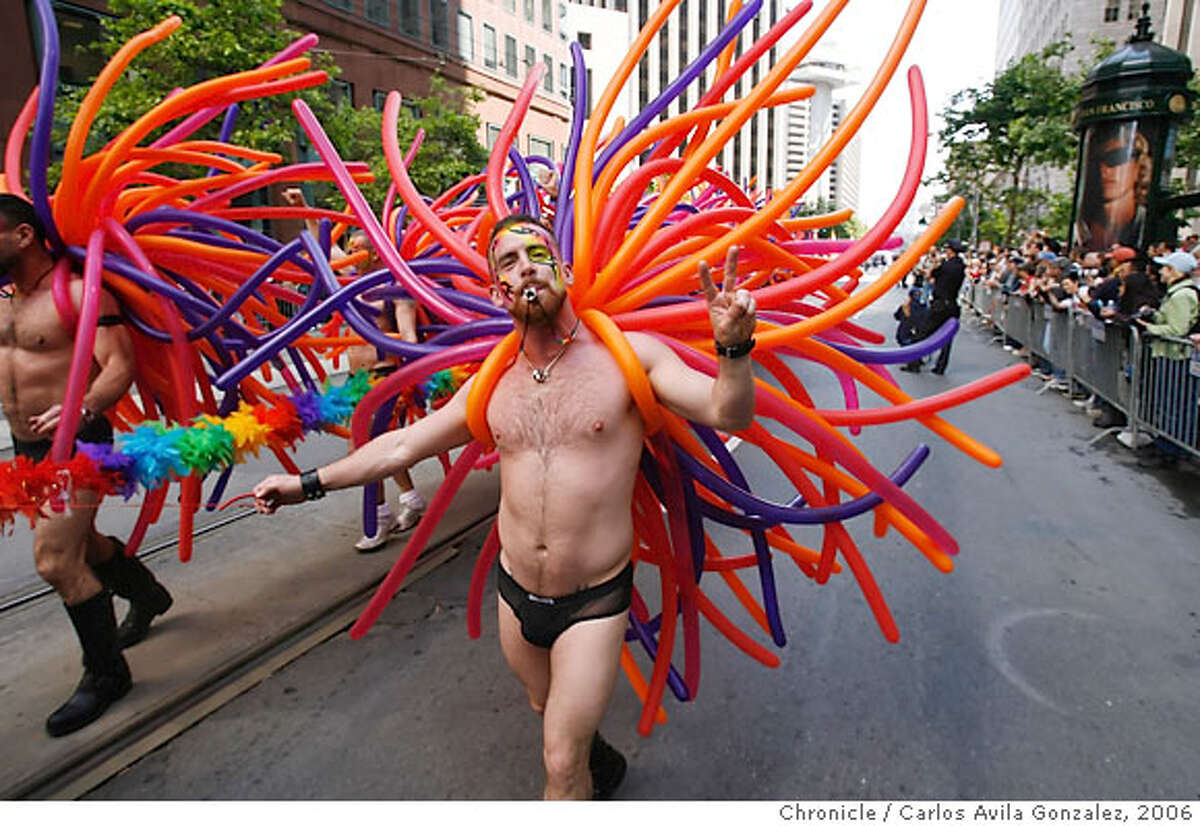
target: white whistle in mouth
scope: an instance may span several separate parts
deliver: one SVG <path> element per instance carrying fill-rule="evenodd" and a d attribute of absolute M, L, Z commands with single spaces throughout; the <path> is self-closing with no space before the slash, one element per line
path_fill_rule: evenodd
<path fill-rule="evenodd" d="M 532 287 L 526 287 L 523 292 L 523 296 L 527 302 L 530 302 L 536 300 L 537 294 L 536 289 Z"/>

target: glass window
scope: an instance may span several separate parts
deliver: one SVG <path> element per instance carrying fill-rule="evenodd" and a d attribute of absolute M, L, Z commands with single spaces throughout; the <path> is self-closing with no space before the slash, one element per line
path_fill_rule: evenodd
<path fill-rule="evenodd" d="M 417 38 L 421 36 L 420 19 L 420 0 L 399 0 L 400 30 L 405 34 Z"/>
<path fill-rule="evenodd" d="M 553 32 L 553 0 L 542 0 L 542 28 L 548 32 Z"/>
<path fill-rule="evenodd" d="M 527 73 L 532 70 L 533 66 L 537 59 L 535 48 L 528 45 L 524 47 L 524 67 L 526 75 Z"/>
<path fill-rule="evenodd" d="M 473 20 L 469 14 L 459 11 L 457 15 L 457 29 L 458 56 L 465 61 L 474 62 Z"/>
<path fill-rule="evenodd" d="M 535 19 L 535 0 L 524 0 L 523 7 L 525 20 L 529 23 L 534 23 Z"/>
<path fill-rule="evenodd" d="M 330 95 L 332 102 L 336 105 L 346 104 L 352 106 L 354 105 L 354 83 L 340 79 L 332 79 L 330 82 Z"/>
<path fill-rule="evenodd" d="M 485 23 L 483 26 L 483 58 L 485 67 L 493 69 L 497 68 L 498 63 L 497 50 L 497 37 L 496 30 L 490 25 Z"/>
<path fill-rule="evenodd" d="M 532 155 L 542 156 L 552 161 L 554 158 L 554 145 L 552 141 L 531 135 L 528 139 L 529 154 Z"/>
<path fill-rule="evenodd" d="M 389 0 L 365 0 L 364 12 L 367 19 L 383 26 L 388 26 L 389 22 L 389 11 L 388 13 Z"/>
<path fill-rule="evenodd" d="M 69 85 L 89 85 L 104 67 L 105 61 L 99 52 L 92 47 L 101 38 L 101 15 L 81 8 L 70 8 L 56 5 L 54 11 L 60 34 L 60 82 Z"/>
<path fill-rule="evenodd" d="M 571 69 L 564 63 L 559 63 L 559 82 L 560 94 L 567 99 L 571 99 L 572 95 L 571 89 L 572 85 Z"/>
<path fill-rule="evenodd" d="M 351 11 L 352 4 L 351 0 L 326 0 L 327 4 L 343 10 Z"/>
<path fill-rule="evenodd" d="M 589 50 L 592 48 L 592 38 L 590 32 L 581 31 L 577 33 L 577 40 L 582 49 Z"/>
<path fill-rule="evenodd" d="M 515 15 L 516 13 L 516 0 L 504 0 L 504 7 L 506 11 Z"/>
<path fill-rule="evenodd" d="M 494 147 L 501 133 L 501 126 L 497 124 L 489 123 L 486 125 L 487 149 L 490 150 Z"/>
<path fill-rule="evenodd" d="M 372 92 L 372 104 L 377 111 L 382 111 L 386 102 L 387 92 L 375 88 Z"/>
<path fill-rule="evenodd" d="M 430 0 L 431 26 L 431 43 L 435 46 L 445 48 L 449 45 L 448 30 L 448 0 Z"/>
<path fill-rule="evenodd" d="M 1120 8 L 1119 0 L 1107 0 L 1107 1 L 1104 11 L 1104 22 L 1113 22 L 1119 20 Z"/>
<path fill-rule="evenodd" d="M 553 93 L 554 89 L 554 62 L 551 56 L 547 54 L 543 54 L 543 63 L 545 67 L 545 74 L 543 80 L 543 90 L 549 93 Z"/>
<path fill-rule="evenodd" d="M 518 76 L 517 58 L 517 43 L 515 38 L 510 35 L 505 35 L 505 70 L 510 76 L 514 78 Z"/>

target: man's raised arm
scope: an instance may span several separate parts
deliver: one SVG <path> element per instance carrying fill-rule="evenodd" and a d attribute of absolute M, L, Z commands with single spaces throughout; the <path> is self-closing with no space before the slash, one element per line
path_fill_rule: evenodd
<path fill-rule="evenodd" d="M 262 513 L 273 513 L 279 506 L 301 502 L 308 498 L 316 498 L 325 491 L 358 486 L 383 479 L 424 459 L 468 442 L 471 438 L 466 419 L 466 400 L 470 385 L 469 380 L 445 406 L 409 426 L 384 433 L 343 458 L 301 475 L 273 475 L 261 481 L 253 490 L 257 510 Z"/>
<path fill-rule="evenodd" d="M 698 273 L 708 306 L 718 353 L 718 374 L 715 380 L 689 367 L 666 345 L 650 336 L 631 334 L 630 341 L 642 362 L 658 399 L 672 411 L 695 422 L 727 431 L 743 430 L 751 425 L 754 415 L 754 377 L 749 354 L 756 322 L 756 303 L 748 290 L 737 290 L 737 248 L 733 247 L 727 255 L 722 289 L 718 292 L 713 284 L 707 263 L 701 262 Z"/>

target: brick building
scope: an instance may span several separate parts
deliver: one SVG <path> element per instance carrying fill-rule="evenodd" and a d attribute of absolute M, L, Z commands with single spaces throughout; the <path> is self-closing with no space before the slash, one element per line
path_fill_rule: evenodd
<path fill-rule="evenodd" d="M 319 48 L 330 52 L 343 71 L 329 91 L 336 96 L 345 96 L 356 106 L 372 104 L 380 108 L 387 93 L 394 88 L 407 95 L 426 95 L 433 73 L 439 72 L 452 83 L 478 88 L 486 97 L 474 107 L 481 121 L 479 139 L 488 147 L 494 142 L 529 69 L 537 62 L 549 68 L 519 135 L 521 151 L 563 157 L 570 118 L 567 40 L 560 26 L 563 9 L 560 0 L 286 0 L 282 11 L 289 24 L 300 33 L 315 32 L 320 38 Z M 5 136 L 37 79 L 40 50 L 31 0 L 6 0 L 0 4 L 0 28 L 13 34 L 0 60 L 0 72 L 9 78 L 0 94 L 0 128 Z M 63 54 L 60 75 L 63 83 L 88 83 L 103 65 L 97 56 L 81 48 L 99 38 L 102 17 L 108 13 L 106 0 L 53 0 Z"/>

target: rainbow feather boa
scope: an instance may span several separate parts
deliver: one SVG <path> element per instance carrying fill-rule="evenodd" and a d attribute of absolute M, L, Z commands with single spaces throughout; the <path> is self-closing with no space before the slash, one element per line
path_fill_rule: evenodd
<path fill-rule="evenodd" d="M 8 532 L 17 516 L 25 516 L 32 526 L 47 509 L 70 505 L 75 491 L 87 490 L 102 496 L 118 494 L 128 500 L 140 489 L 148 491 L 193 474 L 203 476 L 241 462 L 264 447 L 293 448 L 306 434 L 345 424 L 374 382 L 366 371 L 357 371 L 339 386 L 326 381 L 321 391 L 306 390 L 277 398 L 274 403 L 242 404 L 227 416 L 201 415 L 186 425 L 172 425 L 159 421 L 146 421 L 115 437 L 113 445 L 77 442 L 77 454 L 65 463 L 46 458 L 36 463 L 22 455 L 0 465 L 0 532 Z M 414 390 L 406 401 L 420 407 L 439 408 L 469 377 L 471 369 L 455 367 L 437 372 Z"/>

